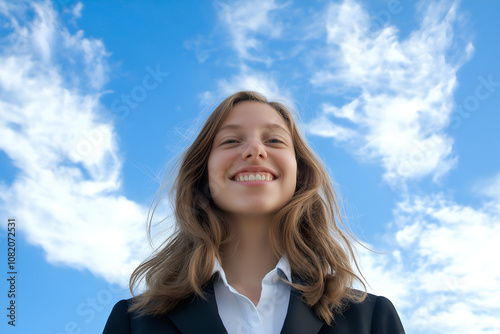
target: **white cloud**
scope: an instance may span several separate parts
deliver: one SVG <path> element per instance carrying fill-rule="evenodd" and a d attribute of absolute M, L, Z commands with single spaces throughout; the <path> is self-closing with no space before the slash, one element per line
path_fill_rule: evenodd
<path fill-rule="evenodd" d="M 49 263 L 66 265 L 79 269 L 86 269 L 111 282 L 125 283 L 131 271 L 146 254 L 140 251 L 146 247 L 144 228 L 148 209 L 120 195 L 122 161 L 121 161 L 113 122 L 102 116 L 103 106 L 99 103 L 100 92 L 107 79 L 106 51 L 101 41 L 84 37 L 82 30 L 73 35 L 60 25 L 57 14 L 48 1 L 43 3 L 20 3 L 15 7 L 1 1 L 1 15 L 6 16 L 11 23 L 12 33 L 5 39 L 0 58 L 0 146 L 17 169 L 17 174 L 10 184 L 1 184 L 0 199 L 1 211 L 6 215 L 16 217 L 20 222 L 20 232 L 24 234 L 29 242 L 44 249 Z M 22 10 L 35 12 L 34 20 L 21 22 L 17 17 L 22 14 Z M 84 60 L 78 66 L 70 62 L 66 57 Z"/>
<path fill-rule="evenodd" d="M 394 237 L 392 253 L 383 256 L 361 251 L 362 270 L 375 293 L 388 296 L 399 309 L 408 333 L 479 333 L 500 330 L 500 321 L 497 316 L 500 312 L 498 304 L 500 297 L 500 270 L 496 263 L 495 255 L 500 253 L 500 208 L 497 198 L 490 198 L 477 208 L 459 204 L 441 194 L 418 197 L 411 197 L 399 203 L 394 213 L 394 222 L 397 227 Z"/>
<path fill-rule="evenodd" d="M 253 70 L 243 65 L 242 70 L 239 74 L 233 76 L 229 81 L 224 79 L 223 79 L 218 82 L 219 88 L 222 94 L 227 96 L 238 91 L 245 90 L 252 90 L 257 91 L 263 94 L 271 100 L 283 98 L 283 94 L 286 90 L 272 74 Z"/>
<path fill-rule="evenodd" d="M 83 4 L 81 2 L 77 2 L 73 7 L 71 11 L 74 17 L 76 18 L 80 18 L 82 14 L 81 13 L 81 12 L 83 8 Z"/>
<path fill-rule="evenodd" d="M 308 131 L 316 135 L 327 137 L 331 137 L 341 141 L 354 140 L 356 137 L 356 132 L 350 129 L 341 126 L 329 121 L 329 119 L 326 115 L 335 107 L 327 105 L 323 105 L 323 109 L 325 113 L 319 116 L 308 123 L 307 126 Z"/>
<path fill-rule="evenodd" d="M 280 83 L 273 74 L 272 72 L 266 72 L 255 70 L 245 65 L 241 65 L 239 73 L 234 75 L 228 79 L 221 79 L 217 80 L 216 93 L 207 91 L 201 94 L 201 104 L 209 106 L 214 106 L 228 96 L 237 92 L 246 90 L 255 91 L 262 94 L 268 99 L 272 101 L 278 101 L 290 106 L 294 103 L 290 93 L 284 84 Z"/>
<path fill-rule="evenodd" d="M 267 69 L 275 59 L 265 49 L 264 45 L 268 40 L 281 38 L 285 25 L 280 15 L 280 11 L 290 3 L 279 3 L 274 0 L 238 1 L 216 1 L 215 5 L 219 20 L 227 30 L 230 36 L 230 45 L 236 52 L 239 58 L 237 64 L 230 64 L 236 69 L 236 73 L 230 77 L 217 80 L 217 88 L 213 91 L 205 91 L 200 94 L 201 105 L 214 106 L 223 99 L 237 91 L 248 90 L 259 92 L 270 100 L 279 101 L 291 106 L 294 102 L 289 91 L 282 82 L 277 79 L 280 75 L 271 71 L 258 69 L 249 64 L 253 62 L 265 63 Z M 199 58 L 200 51 L 193 47 L 191 41 L 186 44 L 190 49 L 194 49 L 199 61 L 203 62 L 206 58 Z M 282 49 L 276 55 L 276 59 L 284 58 Z M 303 48 L 299 46 L 292 52 L 293 56 Z"/>
<path fill-rule="evenodd" d="M 476 193 L 485 195 L 491 197 L 496 198 L 500 200 L 500 173 L 494 176 L 477 183 L 475 187 L 475 191 Z M 500 207 L 500 202 L 498 204 Z"/>
<path fill-rule="evenodd" d="M 328 65 L 313 75 L 312 83 L 332 94 L 341 93 L 353 97 L 350 102 L 340 107 L 325 104 L 319 121 L 313 120 L 309 131 L 320 136 L 333 137 L 342 145 L 362 159 L 379 162 L 385 169 L 384 179 L 393 185 L 402 185 L 405 180 L 417 178 L 427 175 L 433 175 L 435 180 L 449 171 L 458 161 L 452 150 L 453 140 L 445 133 L 453 107 L 453 93 L 456 86 L 456 71 L 470 57 L 473 47 L 464 45 L 454 37 L 454 29 L 460 20 L 456 4 L 443 1 L 420 4 L 420 28 L 414 31 L 404 40 L 399 40 L 397 28 L 390 24 L 390 16 L 385 18 L 387 24 L 376 30 L 376 18 L 371 18 L 363 7 L 353 0 L 347 0 L 339 4 L 330 5 L 326 14 L 327 48 Z M 400 7 L 393 15 L 402 12 Z"/>
<path fill-rule="evenodd" d="M 209 58 L 210 54 L 214 49 L 210 40 L 206 37 L 202 35 L 199 35 L 195 38 L 191 39 L 184 42 L 184 47 L 188 50 L 190 50 L 194 52 L 197 59 L 199 63 L 203 63 Z"/>
<path fill-rule="evenodd" d="M 257 36 L 265 36 L 271 38 L 280 38 L 282 30 L 282 24 L 276 15 L 276 10 L 284 8 L 287 4 L 279 4 L 272 0 L 259 0 L 255 1 L 232 1 L 228 2 L 216 1 L 216 5 L 219 18 L 229 31 L 231 38 L 231 42 L 232 46 L 236 51 L 240 58 L 247 60 L 262 61 L 270 61 L 268 57 L 257 56 L 251 51 L 260 51 L 263 42 Z"/>

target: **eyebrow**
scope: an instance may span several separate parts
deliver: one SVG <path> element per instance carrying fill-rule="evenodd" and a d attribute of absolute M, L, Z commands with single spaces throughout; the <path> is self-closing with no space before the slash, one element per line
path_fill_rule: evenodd
<path fill-rule="evenodd" d="M 275 123 L 268 123 L 264 125 L 263 128 L 268 129 L 276 129 L 282 131 L 283 131 L 289 135 L 290 137 L 290 132 L 280 125 Z M 238 124 L 229 124 L 224 126 L 219 129 L 219 132 L 223 131 L 221 130 L 233 129 L 237 130 L 242 128 L 244 126 L 242 126 Z"/>

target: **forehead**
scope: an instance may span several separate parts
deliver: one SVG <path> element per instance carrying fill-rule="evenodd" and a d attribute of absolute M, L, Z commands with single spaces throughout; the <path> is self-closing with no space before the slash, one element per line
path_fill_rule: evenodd
<path fill-rule="evenodd" d="M 290 135 L 288 126 L 282 116 L 272 107 L 265 103 L 250 101 L 245 101 L 237 104 L 231 110 L 226 118 L 222 123 L 219 129 L 219 132 L 229 130 L 235 130 L 253 127 L 266 128 L 272 130 L 283 131 Z"/>

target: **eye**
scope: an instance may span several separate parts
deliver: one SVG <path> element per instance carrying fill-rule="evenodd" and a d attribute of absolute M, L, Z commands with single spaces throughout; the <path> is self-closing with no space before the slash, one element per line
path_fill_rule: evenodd
<path fill-rule="evenodd" d="M 237 141 L 234 139 L 229 139 L 221 143 L 223 144 L 235 142 Z"/>
<path fill-rule="evenodd" d="M 280 140 L 275 138 L 271 138 L 273 139 L 269 139 L 269 141 L 277 141 L 274 143 L 282 143 L 284 142 Z"/>

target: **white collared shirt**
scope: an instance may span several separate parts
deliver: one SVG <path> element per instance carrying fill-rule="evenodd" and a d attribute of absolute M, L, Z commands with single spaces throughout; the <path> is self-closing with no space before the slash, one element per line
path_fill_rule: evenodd
<path fill-rule="evenodd" d="M 291 282 L 291 269 L 286 257 L 282 257 L 274 269 L 269 272 L 262 280 L 262 287 L 261 296 L 256 307 L 251 300 L 234 289 L 227 281 L 225 273 L 218 260 L 216 258 L 212 274 L 219 272 L 220 278 L 214 282 L 214 289 L 219 315 L 226 329 L 229 334 L 271 334 L 280 333 L 286 317 L 290 296 L 291 287 L 287 284 L 279 279 L 279 276 Z"/>

